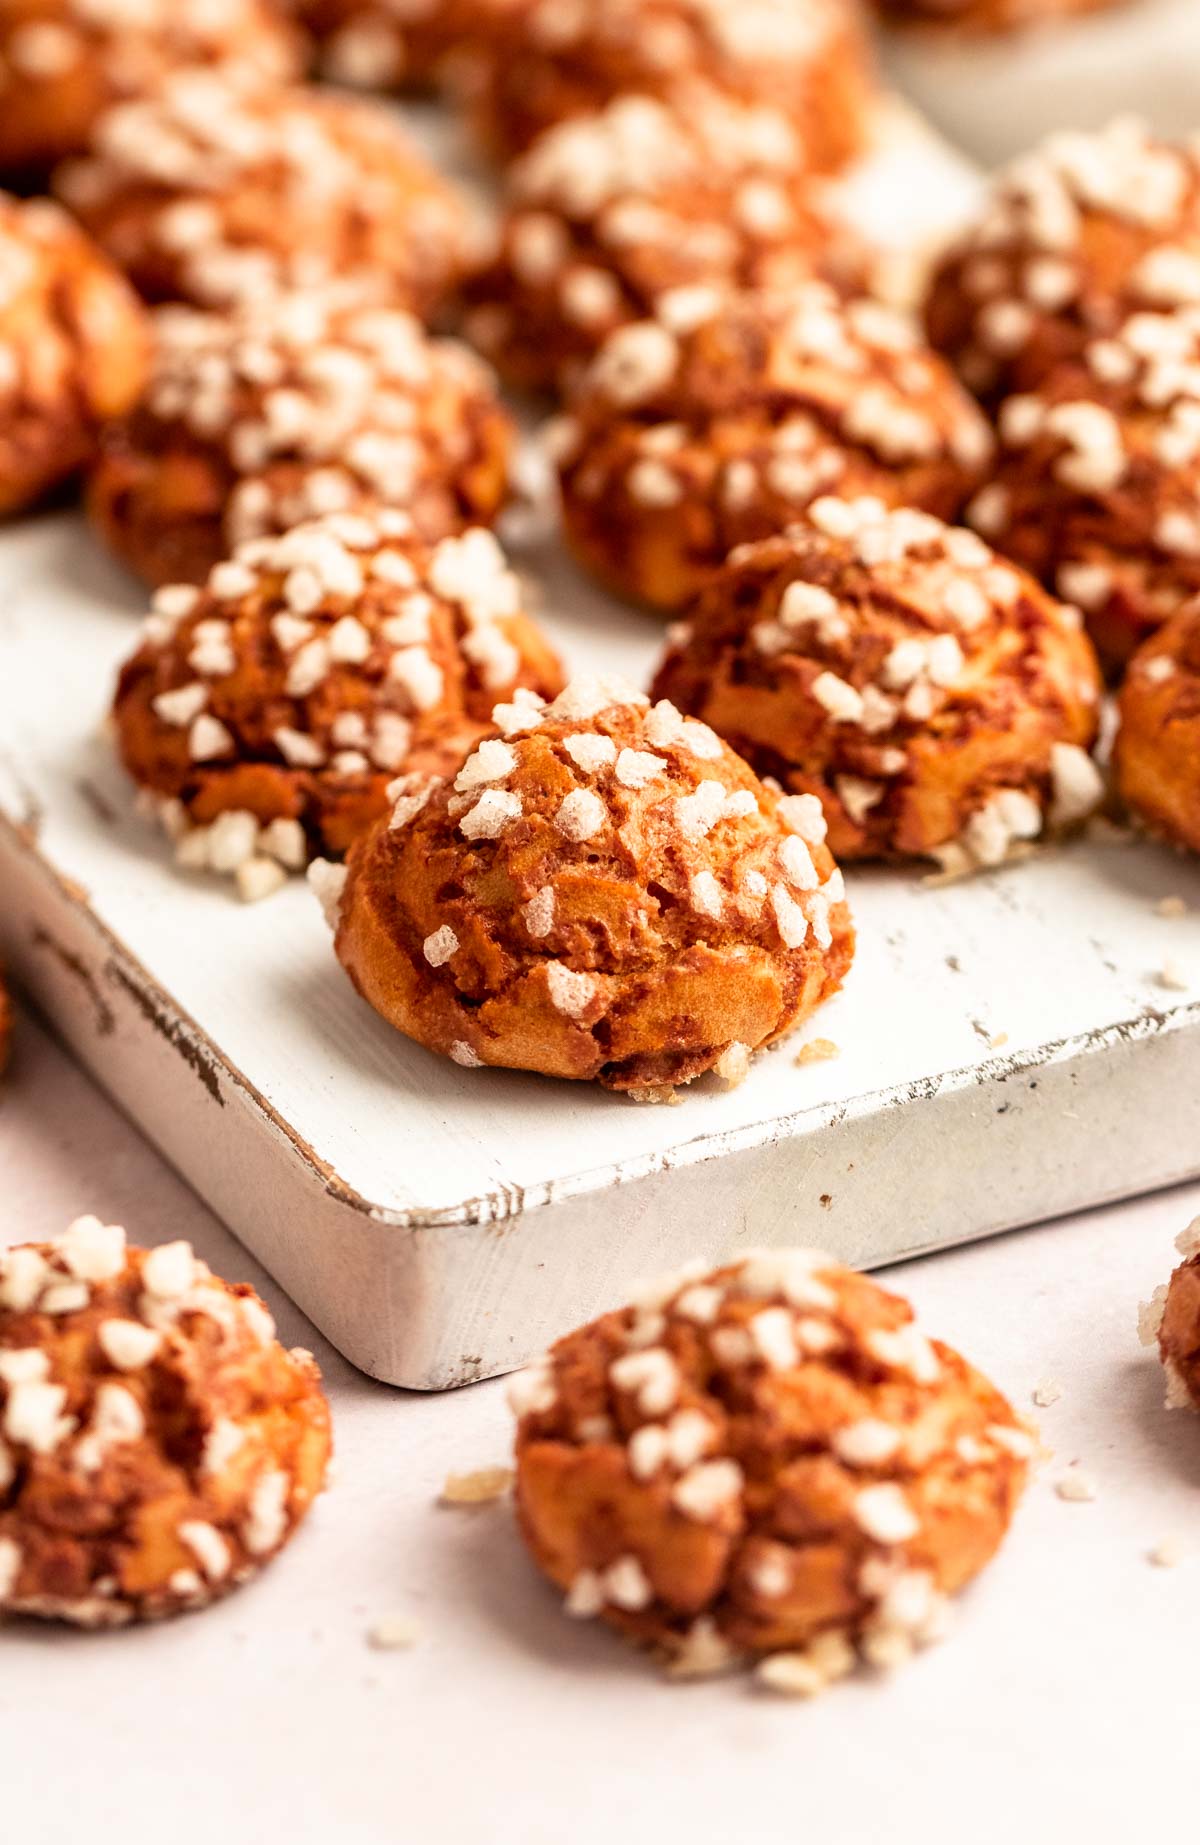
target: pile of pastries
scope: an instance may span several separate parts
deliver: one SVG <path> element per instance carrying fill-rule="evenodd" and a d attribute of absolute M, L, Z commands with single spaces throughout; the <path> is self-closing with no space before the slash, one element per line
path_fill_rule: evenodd
<path fill-rule="evenodd" d="M 1196 156 L 1122 120 L 1098 135 L 1061 134 L 996 178 L 975 222 L 937 260 L 916 313 L 900 313 L 872 293 L 879 264 L 841 212 L 829 182 L 872 148 L 879 97 L 862 20 L 850 0 L 434 0 L 400 9 L 347 0 L 181 7 L 40 0 L 4 12 L 0 61 L 23 106 L 6 114 L 0 157 L 14 192 L 0 204 L 0 506 L 14 514 L 80 476 L 94 533 L 154 591 L 142 638 L 120 675 L 113 716 L 120 755 L 184 868 L 228 875 L 255 900 L 310 864 L 350 978 L 394 1026 L 460 1065 L 527 1068 L 657 1099 L 710 1071 L 729 1081 L 843 983 L 855 943 L 838 861 L 931 861 L 952 874 L 993 867 L 1078 827 L 1107 797 L 1095 747 L 1106 679 L 1123 683 L 1115 782 L 1141 821 L 1173 842 L 1200 846 L 1200 776 L 1194 744 L 1200 580 L 1200 187 Z M 543 413 L 567 546 L 616 595 L 674 618 L 650 687 L 570 677 L 492 531 L 514 496 L 519 440 L 491 366 Z M 429 163 L 382 92 L 415 86 L 461 111 L 500 170 L 493 224 Z"/>
<path fill-rule="evenodd" d="M 0 512 L 20 514 L 79 480 L 96 538 L 148 585 L 149 613 L 115 687 L 115 747 L 183 870 L 228 876 L 253 901 L 307 870 L 357 990 L 402 1033 L 467 1071 L 498 1064 L 659 1101 L 706 1075 L 731 1085 L 848 978 L 856 941 L 843 865 L 879 860 L 966 876 L 1069 838 L 1108 800 L 1172 845 L 1200 850 L 1200 165 L 1133 122 L 1056 137 L 1002 173 L 907 315 L 873 294 L 874 254 L 841 216 L 830 182 L 873 147 L 878 85 L 854 0 L 144 0 L 5 0 L 0 13 Z M 808 1694 L 864 1658 L 887 1666 L 936 1634 L 945 1598 L 983 1567 L 1004 1534 L 1035 1446 L 1005 1399 L 954 1352 L 919 1335 L 905 1304 L 822 1256 L 794 1250 L 673 1277 L 565 1341 L 517 1386 L 519 1515 L 535 1556 L 579 1616 L 601 1615 L 694 1673 L 750 1656 L 773 1687 Z M 84 1218 L 60 1240 L 0 1258 L 0 1607 L 107 1626 L 201 1605 L 279 1550 L 325 1481 L 329 1420 L 310 1358 L 283 1350 L 258 1299 L 211 1276 L 183 1244 L 129 1250 L 120 1231 Z M 566 542 L 583 569 L 669 625 L 651 685 L 571 672 L 538 626 L 536 589 L 513 569 L 494 530 L 515 494 L 518 433 L 491 366 L 543 413 Z M 431 88 L 463 116 L 497 170 L 500 206 L 491 227 L 423 155 L 385 92 Z M 1177 1395 L 1197 1392 L 1197 1256 L 1191 1248 L 1162 1311 L 1161 1342 Z M 881 4 L 881 11 L 1000 27 L 1082 1 Z M 1107 686 L 1120 708 L 1111 779 L 1095 756 Z"/>

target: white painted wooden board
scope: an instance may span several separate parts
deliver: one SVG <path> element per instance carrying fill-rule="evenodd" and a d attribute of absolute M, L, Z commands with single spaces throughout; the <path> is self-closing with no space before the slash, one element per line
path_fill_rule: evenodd
<path fill-rule="evenodd" d="M 797 1067 L 795 1041 L 760 1059 L 738 1091 L 697 1084 L 678 1108 L 639 1107 L 595 1089 L 498 1071 L 464 1071 L 399 1038 L 355 996 L 333 959 L 317 906 L 302 884 L 246 909 L 221 885 L 174 871 L 159 836 L 141 819 L 99 726 L 142 599 L 69 513 L 29 523 L 0 538 L 0 947 L 85 1062 L 338 1346 L 371 1375 L 416 1387 L 445 1387 L 514 1366 L 571 1323 L 618 1299 L 635 1275 L 739 1243 L 819 1239 L 857 1262 L 877 1263 L 1200 1173 L 1200 869 L 1155 847 L 1075 846 L 973 882 L 932 889 L 905 872 L 850 872 L 862 946 L 848 988 L 808 1029 L 841 1045 L 839 1060 Z M 556 551 L 536 559 L 550 629 L 572 661 L 647 674 L 662 639 L 659 624 L 600 598 Z M 1154 901 L 1178 893 L 1195 914 L 1164 919 Z M 1158 977 L 1168 958 L 1188 991 L 1166 990 Z"/>

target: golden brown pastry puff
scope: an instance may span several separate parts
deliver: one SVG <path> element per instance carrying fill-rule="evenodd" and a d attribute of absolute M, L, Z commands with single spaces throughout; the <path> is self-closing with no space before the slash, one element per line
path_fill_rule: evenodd
<path fill-rule="evenodd" d="M 299 76 L 304 59 L 303 38 L 284 21 L 272 0 L 92 0 L 4 0 L 0 7 L 0 175 L 10 182 L 37 183 L 63 158 L 86 152 L 97 120 L 112 105 L 150 95 L 167 77 L 188 66 L 226 71 L 242 81 L 273 87 Z"/>
<path fill-rule="evenodd" d="M 509 11 L 490 54 L 484 57 L 477 106 L 484 141 L 502 160 L 511 158 L 560 121 L 601 108 L 616 96 L 633 93 L 659 96 L 685 115 L 695 106 L 696 93 L 713 87 L 742 102 L 777 106 L 792 116 L 803 139 L 808 164 L 818 170 L 835 170 L 860 152 L 868 136 L 875 80 L 857 7 L 842 0 L 603 0 L 524 0 Z"/>
<path fill-rule="evenodd" d="M 432 539 L 495 519 L 508 494 L 513 429 L 484 362 L 456 342 L 431 339 L 407 312 L 345 304 L 336 289 L 270 299 L 223 315 L 173 307 L 157 312 L 153 374 L 130 415 L 108 427 L 89 486 L 89 508 L 96 527 L 114 554 L 150 583 L 200 582 L 236 545 L 332 512 L 401 508 L 421 533 Z"/>
<path fill-rule="evenodd" d="M 684 116 L 656 97 L 622 96 L 594 115 L 577 117 L 547 132 L 508 172 L 507 204 L 496 246 L 465 284 L 467 335 L 520 387 L 543 391 L 568 386 L 616 328 L 654 315 L 660 299 L 702 286 L 785 287 L 816 273 L 842 286 L 862 279 L 866 255 L 806 167 L 798 131 L 778 109 L 740 103 L 713 91 Z"/>
<path fill-rule="evenodd" d="M 954 242 L 935 270 L 925 306 L 930 342 L 950 360 L 971 389 L 988 401 L 1036 387 L 1062 360 L 1079 358 L 1093 342 L 1106 340 L 1133 311 L 1200 303 L 1200 161 L 1194 148 L 1161 142 L 1134 118 L 1123 117 L 1094 134 L 1064 130 L 1004 168 L 992 183 L 977 220 Z"/>
<path fill-rule="evenodd" d="M 988 1563 L 1002 1541 L 1024 1486 L 1034 1443 L 1001 1393 L 956 1352 L 918 1331 L 909 1303 L 816 1250 L 758 1250 L 710 1271 L 702 1261 L 640 1288 L 633 1303 L 572 1333 L 514 1381 L 518 1517 L 534 1561 L 565 1596 L 568 1615 L 600 1619 L 667 1657 L 684 1676 L 755 1661 L 767 1686 L 805 1695 L 852 1669 L 857 1655 L 882 1668 L 899 1664 L 941 1631 L 946 1602 Z"/>
<path fill-rule="evenodd" d="M 1017 845 L 1086 816 L 1103 795 L 1103 781 L 1088 753 L 1097 731 L 1102 681 L 1078 612 L 1055 601 L 1031 578 L 991 552 L 976 535 L 908 509 L 890 510 L 877 501 L 823 499 L 784 534 L 737 551 L 676 630 L 653 690 L 711 725 L 760 772 L 792 791 L 816 794 L 828 819 L 830 846 L 839 858 L 935 856 L 954 868 L 998 863 Z"/>
<path fill-rule="evenodd" d="M 688 290 L 660 301 L 656 317 L 620 329 L 602 346 L 555 432 L 566 536 L 581 563 L 620 593 L 670 611 L 684 606 L 737 545 L 776 533 L 821 495 L 872 496 L 953 519 L 986 475 L 993 440 L 981 413 L 939 358 L 922 346 L 905 321 L 873 300 L 844 300 L 818 281 L 774 294 L 727 295 L 716 289 Z"/>
<path fill-rule="evenodd" d="M 452 773 L 490 727 L 491 708 L 521 688 L 552 696 L 563 683 L 555 654 L 522 608 L 520 588 L 491 533 L 477 529 L 430 546 L 418 541 L 404 513 L 371 515 L 334 514 L 277 537 L 248 542 L 211 572 L 206 587 L 170 586 L 159 591 L 141 646 L 121 672 L 114 709 L 117 742 L 125 766 L 171 833 L 184 866 L 233 874 L 246 897 L 268 894 L 315 849 L 340 856 L 357 836 L 392 807 L 386 790 L 399 774 Z"/>
<path fill-rule="evenodd" d="M 0 193 L 0 513 L 24 511 L 94 458 L 103 424 L 127 411 L 142 389 L 150 358 L 150 333 L 144 309 L 122 276 L 59 207 L 46 200 L 19 201 Z"/>
<path fill-rule="evenodd" d="M 1118 790 L 1129 807 L 1161 838 L 1200 853 L 1200 603 L 1193 602 L 1159 629 L 1137 652 L 1130 664 L 1119 695 L 1120 724 L 1113 750 Z"/>
<path fill-rule="evenodd" d="M 714 1068 L 729 1081 L 744 1076 L 750 1054 L 794 1027 L 841 984 L 852 958 L 853 934 L 840 875 L 820 837 L 815 801 L 779 799 L 707 728 L 610 680 L 573 680 L 549 707 L 525 693 L 493 713 L 499 734 L 483 741 L 452 779 L 412 774 L 395 784 L 393 813 L 353 848 L 343 890 L 331 890 L 337 953 L 361 993 L 399 1030 L 466 1067 L 495 1063 L 655 1097 Z"/>
<path fill-rule="evenodd" d="M 329 1411 L 312 1354 L 280 1346 L 270 1314 L 250 1287 L 218 1279 L 181 1240 L 146 1250 L 127 1246 L 124 1230 L 84 1216 L 54 1242 L 17 1246 L 0 1253 L 0 1614 L 42 1616 L 96 1629 L 198 1609 L 252 1577 L 282 1549 L 324 1487 L 331 1447 Z"/>
<path fill-rule="evenodd" d="M 990 542 L 1082 610 L 1105 668 L 1117 675 L 1141 641 L 1200 589 L 1200 308 L 1180 309 L 1168 314 L 1137 313 L 1079 359 L 1064 361 L 1035 389 L 1005 399 L 998 413 L 999 452 L 993 478 L 968 507 L 968 520 Z"/>
<path fill-rule="evenodd" d="M 463 200 L 429 164 L 386 105 L 320 89 L 250 87 L 222 73 L 190 69 L 170 79 L 152 97 L 116 106 L 99 118 L 87 157 L 64 164 L 56 180 L 59 195 L 147 298 L 221 309 L 283 289 L 308 290 L 334 277 L 366 296 L 425 315 L 435 308 L 456 279 L 463 260 L 467 221 Z"/>

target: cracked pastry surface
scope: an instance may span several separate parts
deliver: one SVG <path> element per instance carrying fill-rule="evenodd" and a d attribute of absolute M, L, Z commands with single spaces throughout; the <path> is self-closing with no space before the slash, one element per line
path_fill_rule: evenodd
<path fill-rule="evenodd" d="M 838 0 L 605 0 L 603 7 L 586 0 L 525 0 L 510 10 L 477 84 L 476 106 L 484 140 L 503 159 L 514 157 L 557 122 L 594 111 L 621 94 L 645 94 L 665 98 L 684 115 L 693 107 L 696 91 L 711 87 L 744 102 L 773 105 L 790 114 L 802 135 L 809 166 L 832 171 L 859 154 L 867 138 L 875 82 L 857 9 Z"/>
<path fill-rule="evenodd" d="M 815 1689 L 852 1668 L 857 1653 L 881 1668 L 899 1664 L 941 1628 L 946 1600 L 984 1567 L 1001 1543 L 1024 1486 L 1034 1443 L 1003 1396 L 956 1352 L 919 1332 L 907 1302 L 816 1250 L 761 1250 L 709 1272 L 702 1261 L 639 1290 L 632 1304 L 572 1333 L 514 1381 L 518 1521 L 536 1564 L 565 1595 L 568 1615 L 600 1618 L 636 1642 L 664 1652 L 682 1677 L 766 1656 L 786 1662 Z"/>
<path fill-rule="evenodd" d="M 38 1615 L 97 1629 L 198 1609 L 249 1579 L 283 1548 L 324 1486 L 331 1447 L 329 1414 L 312 1354 L 280 1346 L 271 1316 L 250 1286 L 221 1281 L 180 1241 L 145 1250 L 127 1246 L 124 1231 L 85 1216 L 53 1243 L 24 1245 L 0 1252 L 0 1615 Z"/>
<path fill-rule="evenodd" d="M 491 533 L 476 529 L 429 547 L 417 540 L 404 513 L 334 516 L 294 528 L 284 536 L 248 542 L 211 572 L 205 589 L 176 585 L 160 591 L 141 646 L 120 674 L 114 707 L 118 746 L 127 771 L 152 797 L 185 865 L 235 875 L 246 896 L 265 895 L 317 848 L 336 855 L 392 807 L 386 790 L 398 774 L 452 772 L 490 727 L 491 708 L 521 687 L 552 696 L 563 684 L 555 654 L 521 607 L 521 590 Z"/>
<path fill-rule="evenodd" d="M 4 177 L 28 182 L 44 177 L 59 160 L 86 151 L 96 120 L 113 104 L 150 94 L 168 76 L 186 66 L 233 71 L 240 79 L 265 85 L 284 83 L 300 74 L 303 46 L 268 0 L 126 0 L 6 0 L 0 12 L 0 167 Z"/>
<path fill-rule="evenodd" d="M 440 84 L 460 61 L 475 62 L 493 42 L 505 17 L 522 0 L 292 0 L 295 12 L 317 41 L 320 74 L 333 81 L 364 89 L 426 89 Z"/>
<path fill-rule="evenodd" d="M 695 290 L 659 303 L 658 317 L 621 328 L 603 346 L 554 432 L 567 540 L 583 565 L 619 592 L 664 610 L 683 607 L 736 545 L 780 531 L 817 497 L 873 495 L 953 519 L 984 477 L 993 448 L 983 415 L 937 356 L 923 347 L 905 320 L 870 299 L 844 300 L 818 280 L 777 295 Z"/>
<path fill-rule="evenodd" d="M 142 305 L 108 260 L 57 206 L 46 200 L 20 201 L 0 192 L 0 515 L 25 510 L 92 459 L 104 422 L 127 411 L 141 389 L 149 361 L 149 334 Z"/>
<path fill-rule="evenodd" d="M 862 279 L 866 257 L 850 232 L 822 202 L 821 188 L 808 171 L 795 125 L 778 109 L 746 105 L 712 91 L 684 116 L 656 97 L 622 96 L 594 115 L 573 119 L 548 132 L 511 168 L 497 250 L 471 274 L 464 289 L 467 333 L 517 386 L 542 392 L 568 386 L 616 328 L 654 315 L 660 298 L 700 286 L 779 287 L 816 274 L 845 285 Z"/>
<path fill-rule="evenodd" d="M 1083 357 L 1093 342 L 1103 342 L 1138 309 L 1163 310 L 1200 302 L 1200 161 L 1195 148 L 1158 141 L 1137 119 L 1122 117 L 1098 133 L 1060 132 L 1004 169 L 993 183 L 980 217 L 949 250 L 935 270 L 926 303 L 926 325 L 931 343 L 951 361 L 970 388 L 988 401 L 1037 387 L 1059 363 Z"/>
<path fill-rule="evenodd" d="M 1102 678 L 1077 612 L 1056 602 L 1035 581 L 992 552 L 975 534 L 908 510 L 889 511 L 879 501 L 822 499 L 782 535 L 737 551 L 677 629 L 652 691 L 710 725 L 762 775 L 820 799 L 837 858 L 937 856 L 949 866 L 999 864 L 1016 844 L 1086 816 L 1101 798 L 1103 782 L 1088 753 L 1097 731 Z"/>
<path fill-rule="evenodd" d="M 1136 313 L 1105 340 L 1093 343 L 1082 359 L 1063 362 L 1035 390 L 1011 396 L 1001 405 L 998 417 L 999 451 L 993 479 L 974 499 L 966 516 L 984 537 L 1082 610 L 1105 667 L 1118 674 L 1141 641 L 1200 589 L 1200 307 L 1165 314 Z"/>
<path fill-rule="evenodd" d="M 707 729 L 611 680 L 574 680 L 549 708 L 523 692 L 493 714 L 499 734 L 483 741 L 451 781 L 411 775 L 394 785 L 394 812 L 351 850 L 348 877 L 335 902 L 336 951 L 361 994 L 399 1030 L 466 1067 L 492 1063 L 654 1096 L 715 1068 L 726 1081 L 741 1080 L 752 1052 L 790 1030 L 839 987 L 852 960 L 853 934 L 841 878 L 823 842 L 816 802 L 778 799 Z"/>
<path fill-rule="evenodd" d="M 423 535 L 432 538 L 495 518 L 508 493 L 512 427 L 495 394 L 491 372 L 464 345 L 428 337 L 412 317 L 401 311 L 345 303 L 338 289 L 268 300 L 225 315 L 171 307 L 155 314 L 156 347 L 150 381 L 132 413 L 108 429 L 89 484 L 88 511 L 110 550 L 152 584 L 200 580 L 239 543 L 330 512 L 402 506 Z"/>
<path fill-rule="evenodd" d="M 1113 750 L 1117 787 L 1123 799 L 1157 836 L 1200 853 L 1200 603 L 1193 602 L 1159 629 L 1134 655 L 1121 688 L 1118 703 L 1120 723 Z"/>
<path fill-rule="evenodd" d="M 465 206 L 451 186 L 429 165 L 389 109 L 368 100 L 313 88 L 262 88 L 202 70 L 188 70 L 165 83 L 152 97 L 116 106 L 100 117 L 87 157 L 63 165 L 55 181 L 63 200 L 147 298 L 222 309 L 286 288 L 306 290 L 334 278 L 357 286 L 365 296 L 424 315 L 436 306 L 455 280 L 463 258 Z"/>

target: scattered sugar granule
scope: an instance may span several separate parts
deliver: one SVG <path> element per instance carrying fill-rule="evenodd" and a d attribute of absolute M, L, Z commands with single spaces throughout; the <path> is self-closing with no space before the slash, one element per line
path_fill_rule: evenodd
<path fill-rule="evenodd" d="M 447 1506 L 475 1506 L 494 1502 L 508 1493 L 515 1475 L 511 1469 L 497 1466 L 460 1474 L 448 1475 L 440 1493 L 440 1503 Z"/>
<path fill-rule="evenodd" d="M 1157 976 L 1157 983 L 1165 990 L 1175 992 L 1187 991 L 1190 984 L 1176 962 L 1168 958 L 1163 964 Z"/>
<path fill-rule="evenodd" d="M 770 1655 L 759 1664 L 755 1673 L 756 1681 L 765 1689 L 779 1696 L 795 1698 L 811 1698 L 817 1696 L 827 1688 L 828 1681 L 805 1655 L 799 1652 Z"/>
<path fill-rule="evenodd" d="M 1154 1290 L 1150 1299 L 1139 1304 L 1137 1319 L 1137 1327 L 1139 1342 L 1145 1347 L 1152 1347 L 1157 1345 L 1166 1303 L 1168 1291 L 1166 1284 L 1162 1284 Z"/>
<path fill-rule="evenodd" d="M 713 1067 L 715 1076 L 730 1088 L 738 1087 L 746 1078 L 749 1073 L 751 1058 L 749 1046 L 736 1041 L 727 1047 Z"/>
<path fill-rule="evenodd" d="M 1176 1237 L 1174 1246 L 1179 1255 L 1188 1261 L 1200 1254 L 1200 1216 L 1188 1224 Z"/>
<path fill-rule="evenodd" d="M 840 1056 L 840 1048 L 834 1041 L 824 1038 L 817 1038 L 810 1041 L 801 1047 L 794 1061 L 797 1066 L 802 1067 L 810 1064 L 834 1060 Z"/>
<path fill-rule="evenodd" d="M 380 1618 L 367 1631 L 367 1642 L 372 1649 L 383 1651 L 403 1650 L 412 1647 L 421 1635 L 419 1625 L 408 1616 L 397 1614 Z"/>
<path fill-rule="evenodd" d="M 741 1664 L 742 1656 L 724 1637 L 710 1617 L 702 1616 L 695 1620 L 665 1667 L 666 1677 L 677 1682 L 703 1679 L 726 1674 Z"/>
<path fill-rule="evenodd" d="M 1072 1503 L 1091 1503 L 1097 1498 L 1098 1486 L 1094 1477 L 1077 1465 L 1071 1467 L 1055 1484 L 1055 1492 L 1060 1499 Z"/>
<path fill-rule="evenodd" d="M 857 1662 L 855 1649 L 847 1636 L 835 1629 L 817 1635 L 804 1651 L 770 1654 L 759 1663 L 755 1675 L 758 1684 L 775 1695 L 806 1699 L 819 1695 L 835 1682 L 851 1673 Z"/>
<path fill-rule="evenodd" d="M 1063 1386 L 1056 1378 L 1048 1377 L 1039 1382 L 1032 1393 L 1032 1400 L 1037 1407 L 1048 1408 L 1061 1399 L 1064 1393 Z"/>

